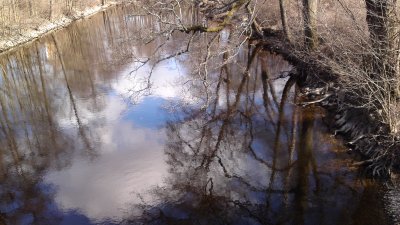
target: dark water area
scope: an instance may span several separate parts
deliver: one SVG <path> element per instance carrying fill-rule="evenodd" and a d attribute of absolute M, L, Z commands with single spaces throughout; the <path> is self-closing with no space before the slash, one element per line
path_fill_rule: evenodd
<path fill-rule="evenodd" d="M 385 189 L 381 184 L 360 177 L 345 147 L 330 134 L 324 120 L 324 111 L 316 106 L 299 107 L 302 96 L 293 79 L 277 78 L 292 67 L 279 56 L 261 51 L 251 44 L 243 44 L 230 64 L 217 67 L 227 55 L 218 56 L 209 72 L 204 74 L 197 68 L 201 45 L 185 55 L 159 62 L 151 59 L 176 52 L 185 42 L 185 35 L 177 34 L 163 47 L 163 51 L 154 54 L 160 43 L 154 41 L 147 45 L 139 44 L 138 39 L 144 29 L 159 29 L 158 25 L 148 17 L 133 15 L 134 6 L 118 6 L 78 22 L 62 30 L 46 36 L 32 43 L 0 56 L 0 224 L 72 224 L 76 225 L 99 224 L 372 224 L 389 224 L 390 218 L 387 211 L 396 211 L 385 203 L 396 206 L 396 189 Z M 199 73 L 208 79 L 199 79 Z M 148 64 L 137 66 L 149 59 Z"/>

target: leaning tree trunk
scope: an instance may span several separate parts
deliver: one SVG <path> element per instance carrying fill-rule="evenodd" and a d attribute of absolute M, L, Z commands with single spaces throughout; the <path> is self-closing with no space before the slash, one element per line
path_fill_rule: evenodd
<path fill-rule="evenodd" d="M 306 47 L 310 50 L 312 50 L 316 48 L 318 44 L 318 40 L 316 31 L 317 19 L 317 12 L 318 0 L 303 0 L 303 11 L 304 27 L 305 43 Z"/>

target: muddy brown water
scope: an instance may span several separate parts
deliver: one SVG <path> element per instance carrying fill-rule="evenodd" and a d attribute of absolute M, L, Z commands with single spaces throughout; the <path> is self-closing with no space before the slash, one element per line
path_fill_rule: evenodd
<path fill-rule="evenodd" d="M 399 201 L 396 187 L 386 188 L 384 184 L 361 178 L 356 169 L 351 167 L 352 159 L 342 144 L 330 135 L 324 122 L 324 111 L 316 106 L 298 107 L 300 96 L 295 83 L 288 79 L 274 79 L 292 67 L 279 56 L 265 52 L 254 53 L 254 46 L 243 45 L 233 63 L 209 73 L 207 86 L 194 75 L 196 55 L 183 56 L 161 62 L 155 66 L 151 78 L 151 87 L 147 89 L 147 77 L 154 61 L 138 69 L 138 60 L 151 57 L 158 44 L 141 45 L 136 42 L 142 28 L 158 27 L 150 18 L 132 15 L 133 8 L 119 6 L 77 22 L 66 28 L 0 56 L 0 224 L 247 224 L 390 224 L 397 212 Z M 181 35 L 171 40 L 163 54 L 174 51 L 182 44 Z M 249 76 L 243 74 L 249 64 Z"/>

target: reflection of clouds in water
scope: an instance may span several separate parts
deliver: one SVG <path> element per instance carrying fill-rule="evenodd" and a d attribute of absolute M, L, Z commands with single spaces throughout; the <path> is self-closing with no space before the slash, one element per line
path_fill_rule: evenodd
<path fill-rule="evenodd" d="M 57 186 L 56 202 L 63 211 L 71 211 L 76 210 L 94 221 L 99 221 L 109 218 L 121 218 L 128 205 L 137 203 L 133 192 L 144 193 L 153 186 L 162 183 L 162 177 L 166 174 L 167 168 L 165 164 L 163 152 L 165 136 L 164 130 L 155 129 L 165 122 L 166 116 L 160 114 L 161 110 L 159 108 L 166 100 L 177 99 L 189 104 L 193 104 L 204 96 L 202 85 L 194 91 L 191 82 L 187 82 L 191 77 L 185 76 L 184 66 L 179 61 L 172 59 L 156 65 L 151 77 L 151 90 L 134 94 L 146 87 L 151 65 L 146 65 L 135 73 L 128 75 L 133 69 L 133 65 L 118 73 L 122 74 L 111 84 L 112 90 L 105 98 L 106 106 L 99 112 L 93 112 L 89 106 L 90 102 L 83 99 L 76 99 L 77 108 L 83 124 L 88 127 L 91 133 L 95 133 L 99 138 L 99 147 L 95 149 L 100 156 L 90 163 L 77 154 L 71 167 L 62 171 L 52 172 L 45 178 L 46 182 Z M 255 161 L 254 159 L 239 151 L 235 152 L 230 158 L 230 152 L 221 152 L 223 158 L 232 160 L 227 166 L 233 174 L 243 177 L 257 178 L 251 184 L 259 188 L 265 187 L 268 182 L 269 169 Z M 231 193 L 237 199 L 245 195 L 235 182 L 229 184 L 223 174 L 215 173 L 215 189 L 223 191 L 230 185 L 237 188 L 236 192 Z M 73 112 L 70 119 L 57 119 L 62 127 L 76 126 L 76 122 L 73 117 Z M 286 79 L 274 82 L 276 90 L 279 96 L 283 89 Z M 123 99 L 130 98 L 133 93 L 135 105 L 129 108 Z M 218 105 L 226 102 L 224 90 L 221 90 L 221 94 Z M 98 125 L 99 118 L 105 120 L 104 124 Z M 256 89 L 257 96 L 261 96 L 261 90 Z M 231 99 L 235 98 L 235 93 L 230 91 Z M 218 164 L 214 171 L 220 171 Z M 151 93 L 151 97 L 145 96 Z"/>
<path fill-rule="evenodd" d="M 90 163 L 77 154 L 73 164 L 70 168 L 60 171 L 50 173 L 45 179 L 47 183 L 54 184 L 58 189 L 55 200 L 63 211 L 77 210 L 92 220 L 100 221 L 106 218 L 121 218 L 124 211 L 135 197 L 134 192 L 139 193 L 148 190 L 153 186 L 162 182 L 162 177 L 166 170 L 163 154 L 164 129 L 155 129 L 166 119 L 165 115 L 156 115 L 161 113 L 160 107 L 164 100 L 179 97 L 181 89 L 176 83 L 180 76 L 181 66 L 174 60 L 169 60 L 159 64 L 154 70 L 151 78 L 152 88 L 150 92 L 152 97 L 146 97 L 146 92 L 139 94 L 133 107 L 128 107 L 122 98 L 128 98 L 134 92 L 146 86 L 145 82 L 149 71 L 148 64 L 135 74 L 120 76 L 112 85 L 112 94 L 106 96 L 106 107 L 100 112 L 94 112 L 88 109 L 88 103 L 81 99 L 76 99 L 77 108 L 82 122 L 90 127 L 90 131 L 98 136 L 100 145 L 96 150 L 100 157 Z M 73 113 L 69 113 L 71 118 L 58 118 L 59 123 L 64 129 L 77 126 Z M 96 121 L 101 117 L 105 120 L 105 124 L 99 126 Z M 133 68 L 128 68 L 120 74 L 128 74 Z M 153 122 L 150 117 L 158 117 Z"/>
<path fill-rule="evenodd" d="M 65 170 L 50 173 L 45 179 L 47 183 L 53 184 L 59 188 L 55 198 L 55 200 L 63 211 L 77 210 L 83 212 L 87 217 L 93 220 L 101 220 L 107 218 L 121 218 L 123 211 L 132 200 L 134 196 L 132 192 L 140 192 L 146 190 L 162 181 L 162 176 L 166 168 L 163 156 L 163 150 L 164 130 L 157 130 L 146 128 L 135 128 L 134 122 L 128 123 L 121 120 L 121 114 L 126 107 L 123 101 L 119 98 L 115 96 L 109 96 L 107 100 L 109 103 L 102 113 L 106 120 L 107 125 L 95 128 L 91 132 L 96 132 L 100 137 L 101 147 L 97 150 L 100 155 L 95 161 L 90 162 L 77 156 L 72 166 Z"/>
<path fill-rule="evenodd" d="M 181 87 L 176 84 L 177 80 L 181 77 L 182 70 L 185 69 L 176 60 L 172 59 L 160 63 L 155 67 L 153 72 L 151 76 L 151 90 L 142 91 L 147 85 L 147 79 L 151 70 L 151 66 L 147 64 L 137 71 L 133 73 L 134 67 L 130 67 L 121 73 L 126 75 L 125 76 L 121 76 L 113 85 L 114 90 L 119 94 L 126 98 L 130 98 L 136 103 L 140 103 L 146 95 L 150 94 L 153 96 L 159 97 L 167 99 L 178 97 L 181 91 Z"/>

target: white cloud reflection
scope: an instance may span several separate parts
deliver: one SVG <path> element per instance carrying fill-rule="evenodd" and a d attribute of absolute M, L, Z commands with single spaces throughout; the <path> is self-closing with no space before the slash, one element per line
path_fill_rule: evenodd
<path fill-rule="evenodd" d="M 162 182 L 162 178 L 166 170 L 163 154 L 164 129 L 136 128 L 134 124 L 129 121 L 125 121 L 121 120 L 115 121 L 116 115 L 120 115 L 124 108 L 120 106 L 124 104 L 120 99 L 114 97 L 108 100 L 113 103 L 107 106 L 105 113 L 106 118 L 110 123 L 103 127 L 95 130 L 100 136 L 101 147 L 97 150 L 100 156 L 91 162 L 82 158 L 82 155 L 78 154 L 74 157 L 72 166 L 62 171 L 56 171 L 49 174 L 45 179 L 47 183 L 51 183 L 57 187 L 57 193 L 54 200 L 63 211 L 77 210 L 95 222 L 108 218 L 112 218 L 116 219 L 122 217 L 128 203 L 132 203 L 134 196 L 133 192 L 142 192 L 149 189 L 153 186 Z"/>
<path fill-rule="evenodd" d="M 153 72 L 151 76 L 151 90 L 149 90 L 152 97 L 153 96 L 160 97 L 165 99 L 169 99 L 178 97 L 181 92 L 182 88 L 179 84 L 179 81 L 182 76 L 183 66 L 179 64 L 176 60 L 172 59 L 160 63 L 155 67 Z M 140 103 L 145 98 L 146 92 L 142 93 L 138 93 L 138 96 L 134 96 L 138 92 L 147 86 L 147 78 L 150 73 L 151 66 L 147 64 L 140 69 L 137 72 L 133 72 L 135 67 L 131 66 L 124 70 L 122 73 L 123 74 L 112 86 L 117 93 L 121 94 L 124 98 L 134 97 L 133 101 L 136 103 Z"/>
<path fill-rule="evenodd" d="M 142 96 L 138 105 L 130 105 L 126 103 L 127 92 L 136 81 L 129 76 L 120 76 L 112 85 L 113 89 L 105 100 L 107 104 L 101 112 L 93 112 L 89 110 L 85 101 L 77 101 L 77 107 L 81 118 L 89 128 L 92 133 L 99 137 L 98 144 L 95 150 L 100 156 L 91 161 L 78 153 L 74 155 L 71 166 L 63 170 L 50 172 L 45 178 L 45 182 L 54 185 L 57 189 L 55 201 L 60 209 L 65 212 L 72 211 L 77 211 L 93 221 L 102 221 L 109 218 L 117 220 L 122 218 L 136 198 L 136 193 L 142 193 L 161 183 L 167 171 L 163 150 L 165 137 L 165 132 L 163 128 L 140 126 L 137 115 L 129 116 L 129 112 L 146 103 L 146 97 Z M 163 99 L 174 98 L 180 93 L 173 84 L 180 75 L 175 62 L 171 61 L 167 64 L 160 65 L 154 72 L 152 79 L 154 83 L 152 96 Z M 71 132 L 70 127 L 76 126 L 74 120 L 67 120 L 60 118 L 59 122 Z M 106 122 L 100 126 L 91 126 L 90 123 L 100 118 Z M 150 109 L 144 108 L 140 113 L 146 115 Z M 127 70 L 121 73 L 126 74 Z"/>

